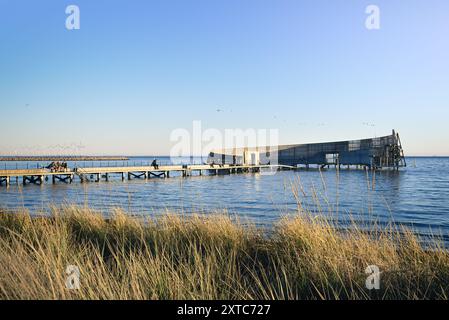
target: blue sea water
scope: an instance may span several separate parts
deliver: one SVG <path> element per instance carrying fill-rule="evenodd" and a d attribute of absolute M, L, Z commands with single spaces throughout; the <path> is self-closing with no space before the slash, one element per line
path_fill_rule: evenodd
<path fill-rule="evenodd" d="M 273 175 L 245 174 L 210 176 L 206 175 L 184 178 L 176 176 L 166 179 L 132 180 L 122 182 L 118 176 L 107 182 L 89 183 L 56 184 L 46 183 L 42 186 L 13 184 L 8 189 L 4 186 L 0 187 L 0 207 L 9 208 L 25 207 L 33 211 L 47 209 L 49 205 L 70 204 L 86 205 L 101 210 L 107 215 L 113 207 L 120 207 L 133 214 L 160 214 L 167 210 L 185 214 L 194 212 L 209 213 L 226 211 L 230 214 L 240 216 L 262 226 L 270 226 L 283 215 L 296 214 L 299 202 L 308 210 L 315 214 L 331 217 L 345 224 L 349 220 L 387 225 L 392 222 L 403 224 L 412 228 L 417 232 L 426 235 L 431 233 L 449 236 L 449 158 L 423 157 L 412 158 L 407 158 L 408 166 L 397 172 L 392 171 L 368 172 L 361 170 L 337 170 L 281 171 Z M 127 161 L 68 164 L 80 167 L 86 166 L 145 165 L 152 161 L 154 157 L 135 157 Z M 11 163 L 0 163 L 0 168 L 32 168 L 45 163 Z M 161 157 L 158 163 L 165 164 L 171 160 L 167 157 Z M 185 158 L 175 162 L 189 163 L 193 159 Z M 195 158 L 192 162 L 201 163 L 204 159 Z M 294 190 L 298 190 L 296 198 Z"/>

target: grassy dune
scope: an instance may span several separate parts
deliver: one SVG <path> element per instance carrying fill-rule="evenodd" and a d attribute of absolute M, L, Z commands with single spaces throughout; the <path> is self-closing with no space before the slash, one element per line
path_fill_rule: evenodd
<path fill-rule="evenodd" d="M 100 213 L 84 208 L 67 206 L 63 208 L 54 208 L 52 218 L 31 217 L 25 212 L 0 212 L 0 299 L 423 299 L 447 299 L 449 290 L 449 254 L 435 242 L 434 248 L 423 249 L 412 232 L 394 230 L 363 232 L 355 228 L 347 232 L 338 231 L 331 223 L 311 218 L 307 213 L 299 213 L 294 217 L 281 219 L 268 237 L 255 227 L 242 226 L 225 215 L 183 217 L 169 214 L 145 221 L 131 217 L 116 209 L 110 219 L 104 219 Z M 376 265 L 381 269 L 380 290 L 367 290 L 365 268 L 369 265 Z M 66 288 L 66 269 L 68 265 L 78 266 L 80 271 L 80 288 L 72 291 Z"/>

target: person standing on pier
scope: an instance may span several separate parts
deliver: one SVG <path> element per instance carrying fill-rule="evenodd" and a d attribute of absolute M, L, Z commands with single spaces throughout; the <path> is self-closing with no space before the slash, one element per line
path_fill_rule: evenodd
<path fill-rule="evenodd" d="M 158 169 L 159 167 L 157 163 L 157 161 L 158 160 L 154 159 L 151 164 L 152 167 L 153 165 L 154 169 Z"/>

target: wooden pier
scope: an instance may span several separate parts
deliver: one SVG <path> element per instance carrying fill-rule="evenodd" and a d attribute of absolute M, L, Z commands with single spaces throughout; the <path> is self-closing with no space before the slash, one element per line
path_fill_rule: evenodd
<path fill-rule="evenodd" d="M 46 181 L 51 180 L 54 185 L 56 182 L 71 183 L 77 178 L 81 182 L 98 182 L 102 180 L 108 181 L 111 175 L 120 175 L 122 180 L 160 178 L 169 178 L 171 173 L 179 173 L 181 177 L 187 177 L 195 173 L 202 175 L 206 173 L 210 175 L 227 174 L 233 174 L 251 172 L 259 172 L 262 170 L 294 170 L 298 168 L 285 165 L 212 165 L 206 164 L 204 165 L 178 165 L 156 166 L 106 167 L 74 168 L 55 172 L 48 169 L 29 169 L 7 170 L 0 170 L 0 185 L 10 186 L 12 180 L 17 183 L 30 184 L 42 185 Z"/>

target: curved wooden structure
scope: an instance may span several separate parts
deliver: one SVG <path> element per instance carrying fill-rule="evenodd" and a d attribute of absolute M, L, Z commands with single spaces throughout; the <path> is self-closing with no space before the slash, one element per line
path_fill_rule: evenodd
<path fill-rule="evenodd" d="M 372 169 L 393 168 L 405 167 L 406 163 L 399 135 L 393 130 L 392 134 L 387 136 L 366 139 L 321 143 L 307 144 L 285 145 L 267 147 L 245 148 L 221 150 L 216 152 L 211 152 L 208 159 L 208 163 L 235 164 L 276 164 L 293 166 L 297 167 L 315 165 L 322 167 L 339 166 L 360 166 Z"/>

